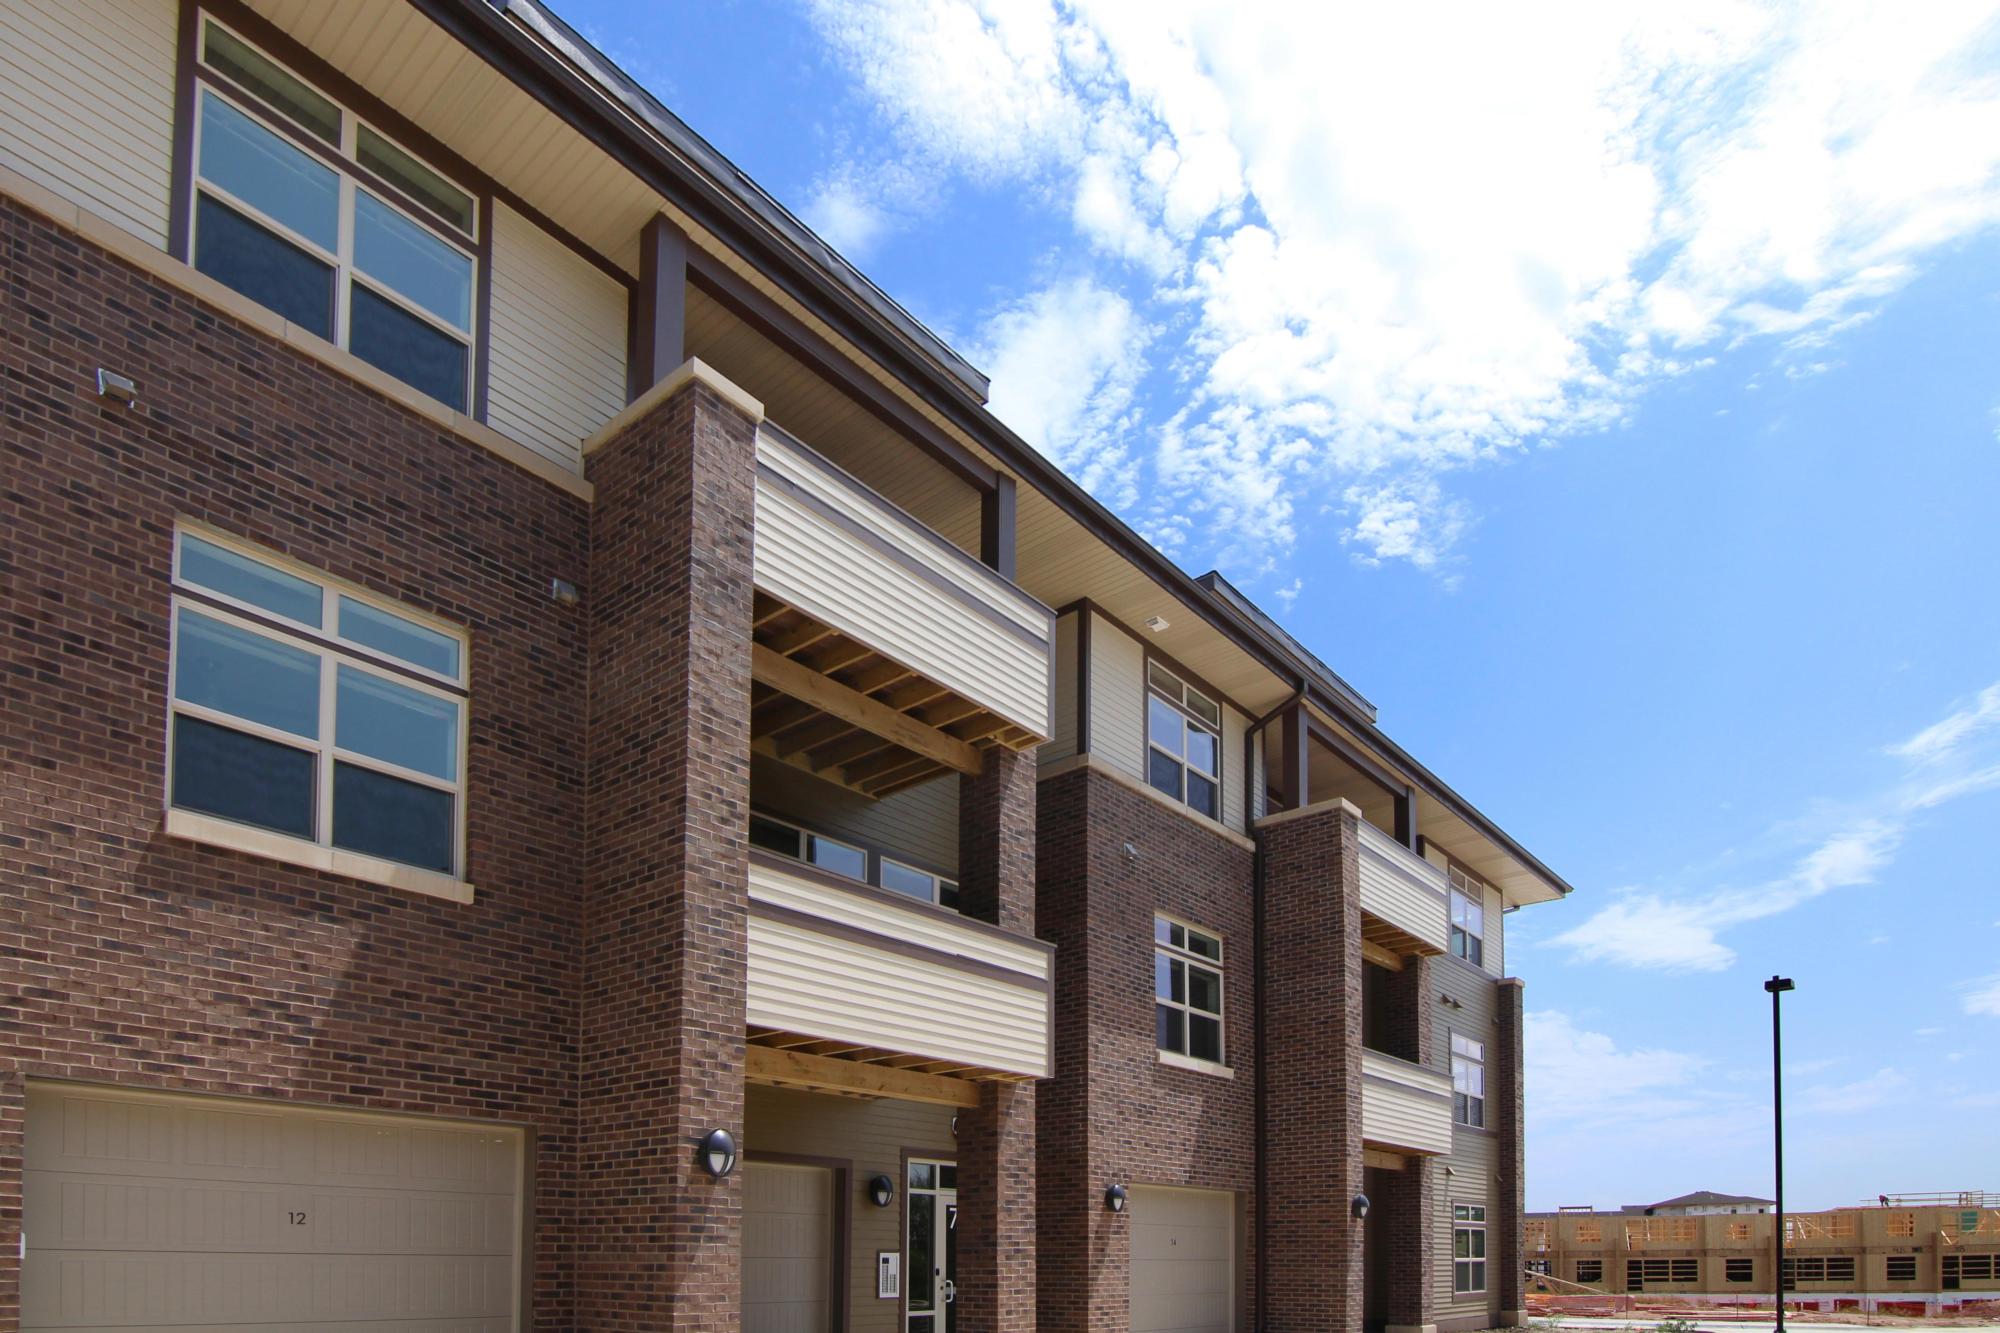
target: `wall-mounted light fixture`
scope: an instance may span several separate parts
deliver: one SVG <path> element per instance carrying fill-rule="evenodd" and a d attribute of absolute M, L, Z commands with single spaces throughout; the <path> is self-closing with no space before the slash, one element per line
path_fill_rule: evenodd
<path fill-rule="evenodd" d="M 696 1155 L 698 1162 L 712 1178 L 719 1180 L 731 1174 L 735 1168 L 738 1158 L 738 1148 L 733 1136 L 725 1129 L 718 1128 L 710 1130 L 699 1142 Z"/>
<path fill-rule="evenodd" d="M 1370 1209 L 1371 1203 L 1366 1193 L 1355 1195 L 1351 1202 L 1351 1208 L 1352 1216 L 1357 1220 L 1364 1220 Z"/>
<path fill-rule="evenodd" d="M 1114 1183 L 1107 1187 L 1105 1194 L 1105 1206 L 1114 1213 L 1121 1213 L 1126 1210 L 1128 1199 L 1128 1193 L 1125 1185 Z"/>
<path fill-rule="evenodd" d="M 887 1174 L 877 1174 L 871 1178 L 868 1184 L 868 1193 L 871 1201 L 877 1208 L 886 1208 L 892 1203 L 895 1197 L 894 1181 Z"/>
<path fill-rule="evenodd" d="M 99 367 L 96 372 L 97 391 L 101 397 L 129 406 L 136 401 L 136 384 L 132 378 Z"/>
<path fill-rule="evenodd" d="M 1162 632 L 1168 628 L 1170 622 L 1158 615 L 1153 615 L 1146 618 L 1144 624 L 1149 630 L 1155 633 Z"/>
<path fill-rule="evenodd" d="M 580 602 L 577 586 L 570 581 L 559 578 L 552 578 L 550 585 L 550 597 L 559 604 L 568 607 L 574 607 Z"/>

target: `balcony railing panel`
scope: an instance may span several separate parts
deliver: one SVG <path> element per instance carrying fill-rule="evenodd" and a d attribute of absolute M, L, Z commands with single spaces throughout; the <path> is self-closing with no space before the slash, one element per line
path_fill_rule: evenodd
<path fill-rule="evenodd" d="M 765 425 L 758 434 L 754 578 L 759 589 L 1041 738 L 1050 736 L 1054 617 L 1048 608 L 781 430 Z"/>
<path fill-rule="evenodd" d="M 1447 945 L 1448 916 L 1445 877 L 1436 867 L 1372 825 L 1360 821 L 1360 869 L 1361 909 L 1423 943 L 1431 952 L 1443 952 Z"/>
<path fill-rule="evenodd" d="M 1452 1100 L 1450 1080 L 1441 1073 L 1367 1048 L 1362 1051 L 1363 1075 L 1363 1138 L 1369 1143 L 1413 1153 L 1438 1155 L 1450 1152 L 1452 1145 Z"/>

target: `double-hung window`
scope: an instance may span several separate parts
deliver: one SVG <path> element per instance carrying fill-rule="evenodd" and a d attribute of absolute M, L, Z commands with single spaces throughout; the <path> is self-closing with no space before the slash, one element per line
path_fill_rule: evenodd
<path fill-rule="evenodd" d="M 1157 789 L 1211 819 L 1220 819 L 1221 745 L 1219 704 L 1191 687 L 1156 662 L 1148 662 L 1148 700 L 1149 782 Z"/>
<path fill-rule="evenodd" d="M 197 269 L 457 411 L 470 410 L 478 213 L 475 197 L 210 18 L 204 18 L 195 114 L 192 262 Z"/>
<path fill-rule="evenodd" d="M 1483 1042 L 1453 1032 L 1450 1041 L 1451 1070 L 1454 1094 L 1454 1121 L 1459 1124 L 1474 1127 L 1484 1127 L 1484 1065 Z"/>
<path fill-rule="evenodd" d="M 1482 883 L 1453 866 L 1449 873 L 1450 948 L 1453 954 L 1475 965 L 1483 965 L 1483 953 L 1485 888 Z"/>
<path fill-rule="evenodd" d="M 1219 938 L 1163 917 L 1155 917 L 1156 1035 L 1158 1050 L 1216 1064 L 1224 1061 L 1222 943 Z"/>
<path fill-rule="evenodd" d="M 1476 1294 L 1486 1291 L 1486 1208 L 1481 1205 L 1453 1205 L 1453 1281 L 1455 1294 Z"/>
<path fill-rule="evenodd" d="M 223 540 L 183 530 L 176 544 L 168 785 L 171 809 L 259 828 L 322 847 L 463 878 L 466 654 L 463 636 L 394 606 Z"/>

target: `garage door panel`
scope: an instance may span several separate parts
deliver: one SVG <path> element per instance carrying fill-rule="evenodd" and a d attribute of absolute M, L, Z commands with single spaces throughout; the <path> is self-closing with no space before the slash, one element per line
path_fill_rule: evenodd
<path fill-rule="evenodd" d="M 1157 1187 L 1133 1187 L 1128 1208 L 1131 1219 L 1130 1322 L 1133 1333 L 1227 1333 L 1234 1326 L 1236 1198 L 1228 1192 Z"/>

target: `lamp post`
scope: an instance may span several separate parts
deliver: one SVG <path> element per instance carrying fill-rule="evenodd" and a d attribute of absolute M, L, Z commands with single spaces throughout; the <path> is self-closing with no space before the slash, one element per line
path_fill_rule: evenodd
<path fill-rule="evenodd" d="M 1763 984 L 1772 1002 L 1773 1097 L 1775 1182 L 1775 1213 L 1773 1237 L 1773 1277 L 1775 1316 L 1775 1333 L 1784 1333 L 1785 1323 L 1783 1268 L 1785 1244 L 1785 1223 L 1783 1159 L 1781 1034 L 1780 1001 L 1781 994 L 1796 989 L 1791 979 L 1775 975 Z"/>

